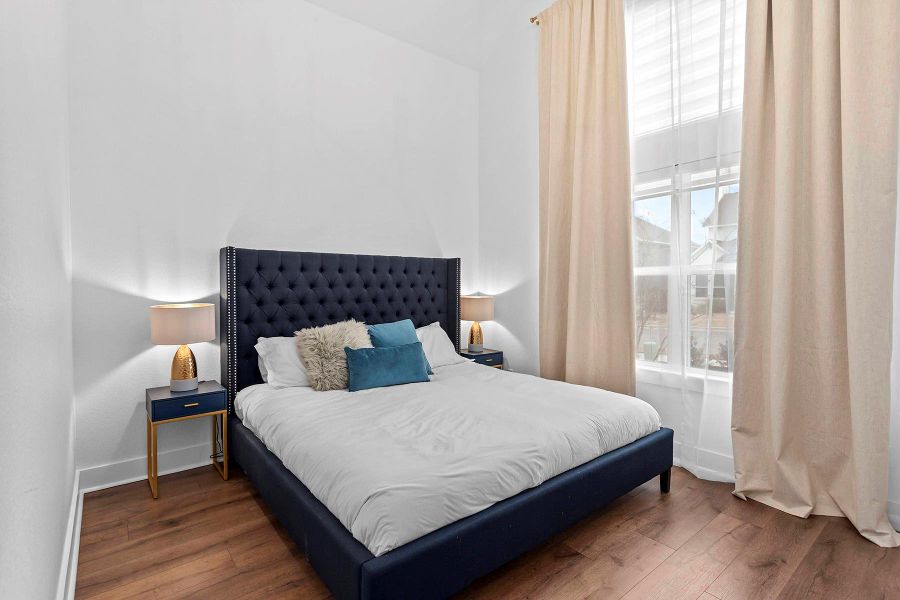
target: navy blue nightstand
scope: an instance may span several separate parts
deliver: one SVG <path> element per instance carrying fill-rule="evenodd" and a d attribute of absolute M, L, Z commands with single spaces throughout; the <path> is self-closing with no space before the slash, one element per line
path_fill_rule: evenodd
<path fill-rule="evenodd" d="M 228 480 L 227 413 L 227 396 L 225 388 L 215 381 L 204 381 L 199 383 L 198 389 L 189 391 L 173 392 L 168 386 L 146 389 L 147 428 L 147 449 L 148 481 L 154 498 L 158 498 L 157 425 L 203 417 L 212 417 L 212 462 L 223 478 Z M 222 461 L 217 460 L 221 455 Z"/>
<path fill-rule="evenodd" d="M 467 350 L 460 350 L 460 355 L 477 363 L 496 368 L 502 369 L 504 364 L 503 353 L 502 351 L 485 348 L 482 352 L 470 352 Z"/>

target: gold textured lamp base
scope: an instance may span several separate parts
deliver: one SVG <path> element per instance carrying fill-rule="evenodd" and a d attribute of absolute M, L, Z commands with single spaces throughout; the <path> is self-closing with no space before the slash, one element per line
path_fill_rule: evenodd
<path fill-rule="evenodd" d="M 188 346 L 183 344 L 177 350 L 172 362 L 170 388 L 173 391 L 190 391 L 198 388 L 198 381 L 195 356 L 192 351 Z"/>
<path fill-rule="evenodd" d="M 471 326 L 468 339 L 468 352 L 482 352 L 484 348 L 483 343 L 483 333 L 479 322 L 474 321 Z"/>

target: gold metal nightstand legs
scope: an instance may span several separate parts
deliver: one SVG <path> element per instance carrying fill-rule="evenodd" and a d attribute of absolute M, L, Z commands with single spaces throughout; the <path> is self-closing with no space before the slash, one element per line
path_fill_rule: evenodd
<path fill-rule="evenodd" d="M 224 480 L 228 480 L 228 453 L 227 430 L 227 411 L 219 411 L 195 416 L 181 417 L 164 421 L 153 422 L 147 416 L 147 476 L 153 499 L 158 499 L 158 466 L 157 443 L 157 427 L 161 424 L 208 416 L 212 416 L 212 463 Z M 218 444 L 220 433 L 221 435 L 221 451 Z M 221 454 L 221 461 L 218 459 Z"/>
<path fill-rule="evenodd" d="M 147 419 L 147 454 L 148 482 L 150 486 L 152 495 L 154 499 L 158 498 L 158 476 L 157 453 L 156 424 L 152 423 L 148 414 Z"/>

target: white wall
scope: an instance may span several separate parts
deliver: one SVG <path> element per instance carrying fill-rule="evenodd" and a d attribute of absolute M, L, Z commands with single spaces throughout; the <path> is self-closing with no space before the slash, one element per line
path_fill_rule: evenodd
<path fill-rule="evenodd" d="M 4 359 L 0 361 L 0 380 L 3 386 L 3 414 L 0 420 L 0 594 L 6 598 L 52 598 L 56 593 L 74 479 L 69 208 L 66 155 L 65 34 L 63 0 L 13 0 L 0 3 L 0 217 L 0 342 Z"/>
<path fill-rule="evenodd" d="M 480 261 L 478 285 L 480 291 L 496 295 L 494 321 L 484 324 L 485 345 L 503 350 L 510 367 L 517 371 L 537 374 L 539 365 L 538 314 L 538 30 L 528 19 L 550 4 L 551 0 L 496 0 L 481 6 L 481 61 L 479 87 L 479 198 L 479 247 Z"/>
<path fill-rule="evenodd" d="M 475 71 L 300 0 L 225 1 L 185 0 L 83 0 L 70 6 L 70 93 L 75 371 L 77 414 L 77 464 L 85 468 L 131 460 L 123 466 L 91 471 L 84 485 L 145 473 L 144 388 L 166 384 L 173 347 L 153 347 L 149 341 L 147 306 L 160 301 L 211 300 L 218 292 L 217 249 L 224 245 L 298 250 L 462 257 L 465 288 L 471 289 L 478 266 L 478 77 Z M 164 470 L 206 460 L 209 423 L 185 422 L 160 429 L 160 468 Z M 218 345 L 196 344 L 200 379 L 219 379 Z"/>

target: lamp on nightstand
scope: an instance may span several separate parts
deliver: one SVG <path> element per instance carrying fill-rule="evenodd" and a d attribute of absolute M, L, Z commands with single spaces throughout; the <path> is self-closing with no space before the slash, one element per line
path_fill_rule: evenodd
<path fill-rule="evenodd" d="M 483 334 L 479 321 L 489 321 L 493 319 L 493 297 L 485 295 L 469 295 L 460 297 L 460 319 L 467 320 L 473 322 L 469 333 L 468 344 L 468 348 L 469 352 L 482 352 L 484 348 L 483 341 Z"/>
<path fill-rule="evenodd" d="M 209 303 L 191 303 L 189 304 L 163 304 L 150 307 L 151 341 L 158 345 L 179 345 L 172 362 L 170 391 L 190 391 L 198 388 L 196 361 L 193 353 L 187 344 L 215 340 L 215 314 L 214 305 Z"/>

